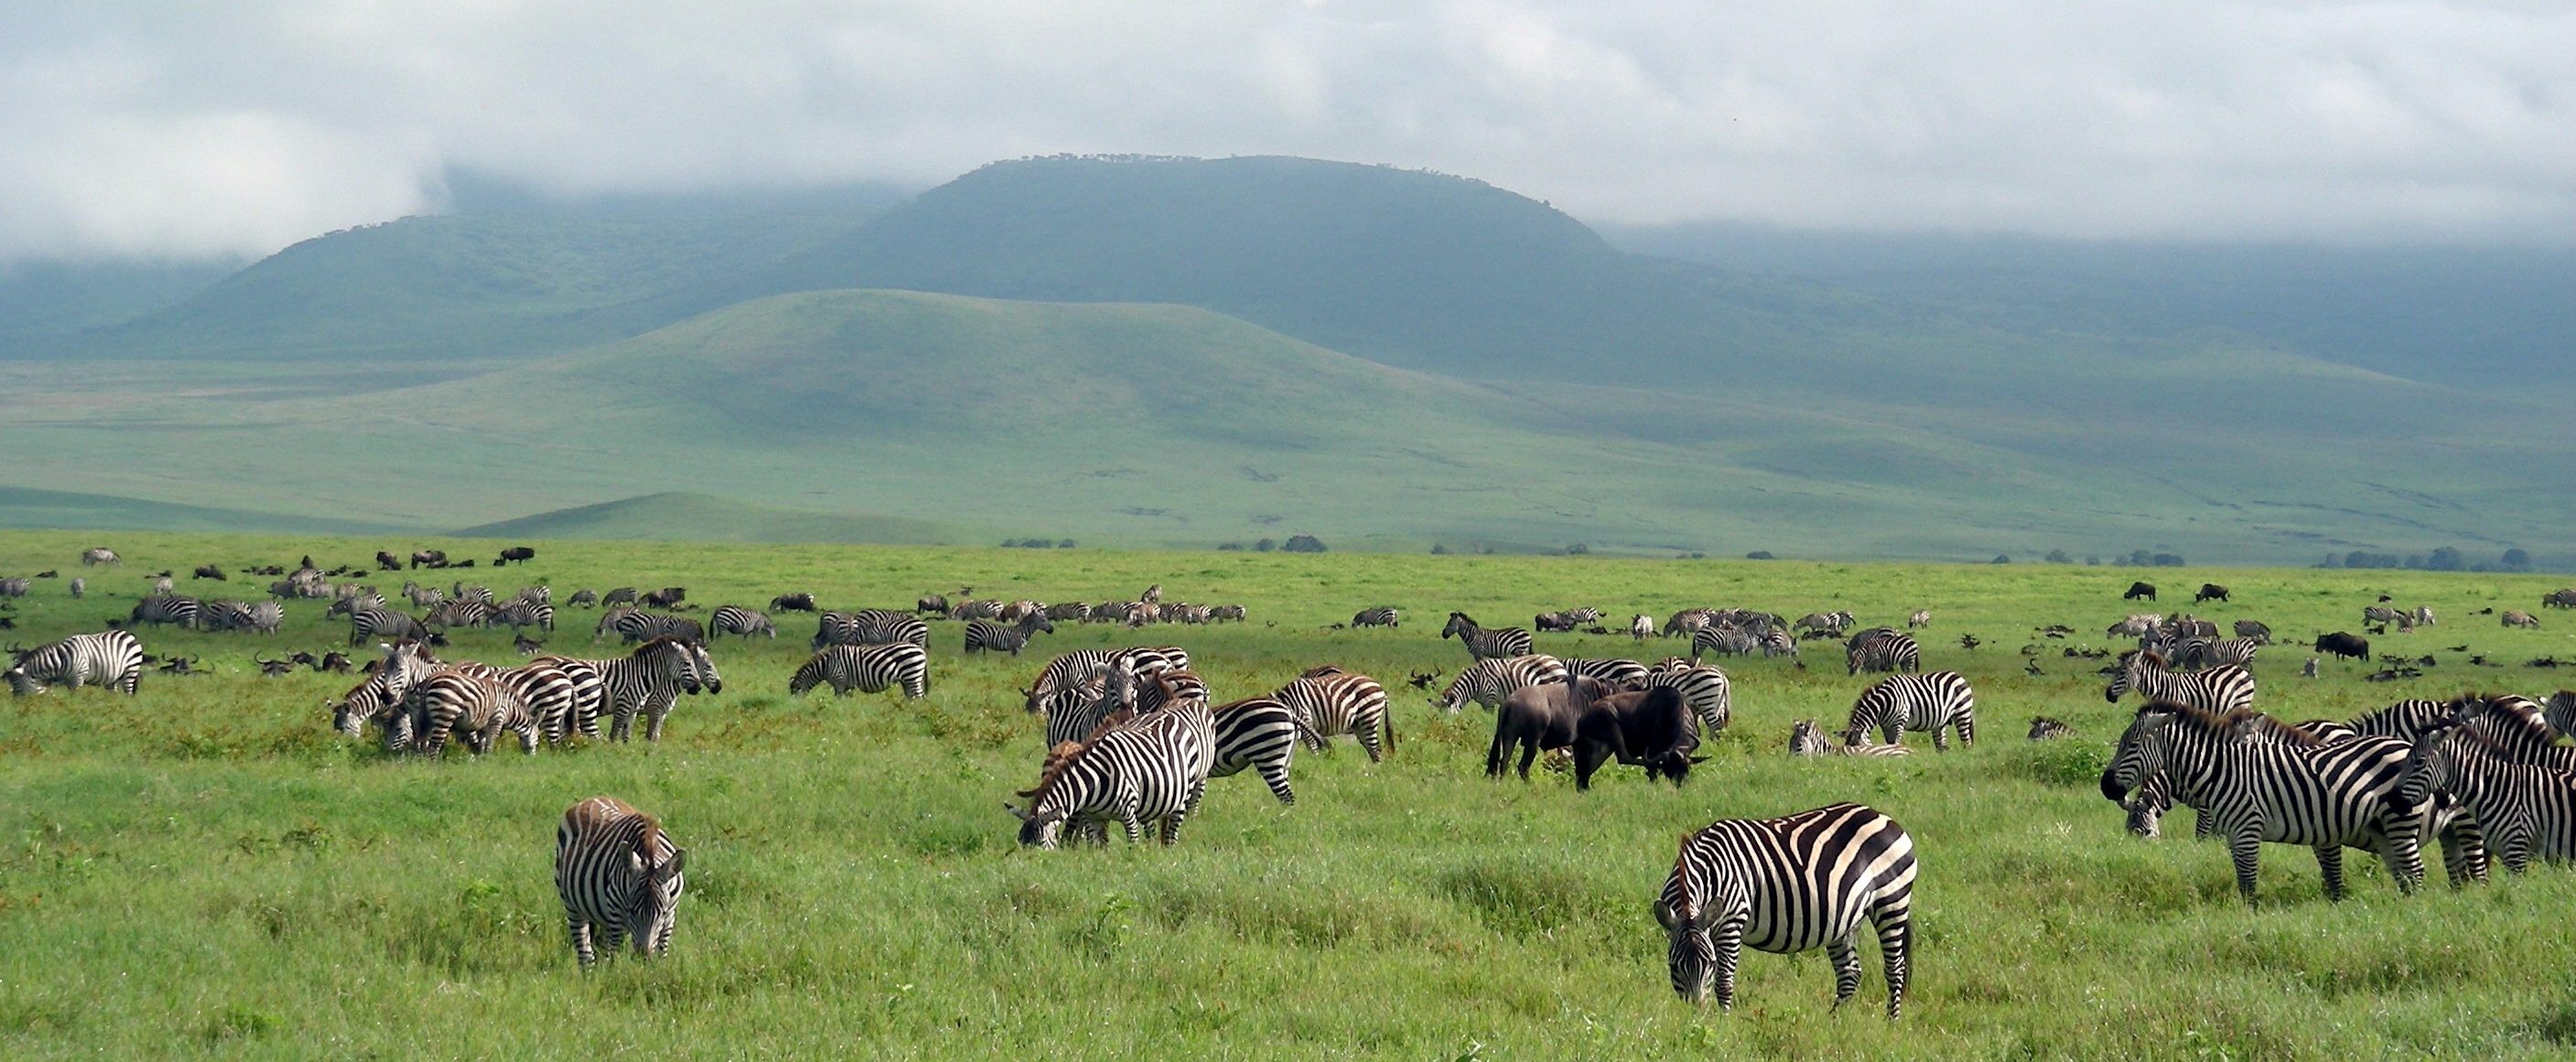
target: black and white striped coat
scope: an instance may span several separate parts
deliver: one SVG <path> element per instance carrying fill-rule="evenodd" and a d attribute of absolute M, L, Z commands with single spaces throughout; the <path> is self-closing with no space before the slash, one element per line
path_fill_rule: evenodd
<path fill-rule="evenodd" d="M 1493 710 L 1512 693 L 1529 686 L 1564 682 L 1568 672 L 1562 660 L 1542 653 L 1514 657 L 1481 660 L 1463 670 L 1450 682 L 1438 704 L 1449 712 L 1457 712 L 1471 701 Z"/>
<path fill-rule="evenodd" d="M 1208 777 L 1227 777 L 1252 767 L 1282 804 L 1293 804 L 1295 799 L 1290 783 L 1289 769 L 1297 743 L 1305 731 L 1296 710 L 1274 697 L 1251 697 L 1210 709 L 1215 750 Z"/>
<path fill-rule="evenodd" d="M 351 632 L 347 643 L 353 646 L 372 639 L 410 640 L 422 640 L 427 638 L 428 630 L 420 621 L 401 611 L 383 607 L 360 607 L 351 613 Z"/>
<path fill-rule="evenodd" d="M 1021 820 L 1021 844 L 1054 849 L 1068 825 L 1080 836 L 1111 820 L 1122 824 L 1131 843 L 1140 843 L 1147 824 L 1159 824 L 1162 844 L 1177 843 L 1183 823 L 1201 801 L 1214 756 L 1213 721 L 1204 698 L 1183 697 L 1163 710 L 1145 713 L 1126 723 L 1113 726 L 1086 743 L 1068 743 L 1035 788 L 1027 792 L 1029 807 L 1011 809 Z"/>
<path fill-rule="evenodd" d="M 1644 681 L 1645 688 L 1672 688 L 1679 692 L 1690 710 L 1696 731 L 1694 736 L 1704 739 L 1712 738 L 1727 727 L 1731 720 L 1731 681 L 1722 670 L 1712 665 L 1693 664 L 1672 657 L 1650 669 Z"/>
<path fill-rule="evenodd" d="M 929 629 L 925 623 L 910 613 L 879 609 L 866 609 L 851 613 L 828 611 L 818 614 L 818 630 L 811 643 L 815 649 L 834 644 L 849 645 L 915 644 L 926 648 L 929 642 Z"/>
<path fill-rule="evenodd" d="M 1654 912 L 1668 935 L 1668 967 L 1675 992 L 1697 1002 L 1714 990 L 1721 1008 L 1732 1009 L 1742 947 L 1783 954 L 1825 947 L 1836 970 L 1836 1006 L 1856 995 L 1861 975 L 1857 938 L 1864 919 L 1875 929 L 1889 992 L 1888 1017 L 1901 1018 L 1911 959 L 1910 901 L 1917 870 L 1910 835 L 1890 817 L 1859 804 L 1842 803 L 1771 819 L 1721 820 L 1684 839 L 1678 858 L 1657 899 Z"/>
<path fill-rule="evenodd" d="M 555 627 L 555 607 L 549 602 L 522 597 L 502 603 L 489 614 L 487 624 L 507 625 L 515 631 L 525 627 L 534 626 L 545 631 L 553 631 Z"/>
<path fill-rule="evenodd" d="M 503 731 L 518 734 L 524 753 L 534 753 L 545 718 L 562 718 L 577 695 L 573 681 L 562 670 L 550 664 L 532 663 L 506 670 L 480 664 L 458 664 L 432 674 L 411 687 L 405 697 L 404 711 L 411 716 L 412 746 L 423 755 L 437 758 L 451 735 L 459 737 L 477 756 L 489 750 Z"/>
<path fill-rule="evenodd" d="M 383 728 L 387 749 L 399 751 L 409 746 L 411 735 L 409 718 L 396 713 L 410 687 L 443 667 L 419 641 L 399 641 L 382 646 L 383 657 L 369 666 L 366 679 L 341 698 L 325 702 L 325 708 L 332 712 L 334 729 L 351 736 L 359 736 L 370 722 Z"/>
<path fill-rule="evenodd" d="M 789 684 L 790 696 L 801 696 L 819 685 L 828 684 L 837 696 L 844 696 L 855 690 L 872 694 L 899 687 L 907 699 L 919 699 L 927 695 L 927 649 L 909 642 L 884 645 L 833 645 L 822 648 L 794 673 Z"/>
<path fill-rule="evenodd" d="M 1881 745 L 1867 744 L 1848 746 L 1832 741 L 1815 720 L 1802 719 L 1794 722 L 1789 743 L 1789 753 L 1798 756 L 1842 756 L 1889 757 L 1910 755 L 1911 750 L 1901 745 Z"/>
<path fill-rule="evenodd" d="M 1457 637 L 1475 660 L 1500 659 L 1527 656 L 1532 652 L 1532 639 L 1528 630 L 1516 628 L 1482 628 L 1462 612 L 1451 612 L 1442 632 L 1442 638 Z"/>
<path fill-rule="evenodd" d="M 2120 803 L 2150 775 L 2165 774 L 2175 798 L 2199 808 L 2229 845 L 2240 893 L 2252 902 L 2261 842 L 2304 845 L 2314 850 L 2329 899 L 2343 896 L 2342 849 L 2348 846 L 2376 851 L 2401 890 L 2412 891 L 2422 880 L 2421 831 L 2430 808 L 2394 799 L 2412 746 L 2396 739 L 2366 736 L 2329 744 L 2288 740 L 2255 740 L 2252 735 L 2265 719 L 2255 713 L 2213 714 L 2188 705 L 2159 701 L 2142 708 L 2123 737 L 2100 783 L 2105 797 Z"/>
<path fill-rule="evenodd" d="M 1148 677 L 1166 670 L 1190 668 L 1190 660 L 1186 650 L 1175 646 L 1075 650 L 1058 655 L 1043 667 L 1031 686 L 1023 691 L 1025 710 L 1034 713 L 1042 710 L 1053 696 L 1087 679 L 1092 681 L 1096 690 L 1104 665 L 1116 664 L 1141 677 Z"/>
<path fill-rule="evenodd" d="M 1355 628 L 1364 627 L 1400 627 L 1400 610 L 1391 606 L 1379 606 L 1361 610 L 1354 615 L 1350 625 Z"/>
<path fill-rule="evenodd" d="M 2151 652 L 2138 651 L 2122 655 L 2119 668 L 2105 688 L 2105 700 L 2114 703 L 2133 690 L 2147 700 L 2172 702 L 2219 714 L 2250 710 L 2257 687 L 2251 671 L 2239 665 L 2226 665 L 2195 672 L 2169 670 L 2163 658 Z"/>
<path fill-rule="evenodd" d="M 1896 674 L 1876 682 L 1857 698 L 1843 733 L 1845 745 L 1859 745 L 1873 730 L 1889 745 L 1901 744 L 1902 731 L 1930 732 L 1936 751 L 1947 751 L 1946 733 L 1954 729 L 1964 747 L 1974 745 L 1973 694 L 1968 681 L 1958 672 L 1943 671 L 1917 675 Z"/>
<path fill-rule="evenodd" d="M 1855 635 L 1847 644 L 1847 665 L 1850 675 L 1864 672 L 1913 672 L 1920 669 L 1921 651 L 1918 643 L 1912 636 L 1890 628 L 1880 627 Z"/>
<path fill-rule="evenodd" d="M 709 639 L 732 633 L 746 639 L 757 633 L 773 640 L 776 636 L 776 629 L 770 617 L 760 611 L 736 606 L 720 606 L 710 615 L 707 625 Z"/>
<path fill-rule="evenodd" d="M 463 598 L 454 598 L 431 607 L 420 621 L 425 626 L 444 629 L 462 627 L 487 628 L 492 624 L 494 608 L 489 602 Z"/>
<path fill-rule="evenodd" d="M 1052 633 L 1054 624 L 1040 612 L 1030 612 L 1011 625 L 987 620 L 969 620 L 964 632 L 964 652 L 971 654 L 986 651 L 1001 651 L 1017 657 L 1033 634 L 1042 631 Z"/>
<path fill-rule="evenodd" d="M 1383 686 L 1371 676 L 1327 666 L 1311 669 L 1273 694 L 1277 701 L 1285 705 L 1304 728 L 1309 745 L 1318 750 L 1325 749 L 1333 736 L 1348 734 L 1355 736 L 1373 762 L 1381 762 L 1395 740 L 1388 709 L 1389 697 Z"/>
<path fill-rule="evenodd" d="M 608 736 L 613 741 L 630 741 L 633 720 L 640 714 L 647 720 L 646 740 L 657 742 L 665 719 L 682 693 L 721 692 L 721 682 L 703 645 L 665 637 L 648 640 L 623 657 L 603 659 L 578 659 L 548 656 L 532 659 L 571 670 L 566 664 L 582 666 L 598 676 L 598 698 L 576 700 L 574 725 L 585 735 L 597 735 L 597 716 L 603 713 L 613 719 Z"/>
<path fill-rule="evenodd" d="M 607 632 L 615 631 L 627 644 L 661 638 L 692 642 L 704 641 L 704 628 L 692 617 L 630 609 L 623 609 L 604 613 L 595 630 L 594 642 Z"/>
<path fill-rule="evenodd" d="M 78 687 L 89 684 L 131 695 L 137 694 L 144 656 L 139 640 L 127 630 L 110 631 L 74 635 L 18 657 L 1 676 L 16 696 L 43 694 L 52 686 Z"/>
<path fill-rule="evenodd" d="M 172 624 L 185 628 L 198 627 L 202 606 L 199 601 L 190 597 L 155 593 L 138 601 L 129 615 L 129 624 L 149 624 L 153 625 Z"/>
<path fill-rule="evenodd" d="M 579 802 L 568 809 L 557 832 L 555 877 L 570 937 L 580 965 L 587 968 L 597 960 L 594 938 L 613 954 L 631 937 L 640 956 L 666 954 L 675 923 L 676 906 L 683 893 L 687 852 L 675 846 L 655 819 L 614 798 L 599 795 Z"/>
<path fill-rule="evenodd" d="M 2576 774 L 2520 761 L 2513 751 L 2473 727 L 2444 724 L 2430 728 L 2414 742 L 2399 789 L 2400 801 L 2411 804 L 2426 801 L 2436 791 L 2451 794 L 2466 808 L 2488 850 L 2498 855 L 2510 872 L 2523 873 L 2534 857 L 2550 862 L 2576 861 Z"/>
<path fill-rule="evenodd" d="M 1761 635 L 1729 624 L 1713 622 L 1694 631 L 1691 637 L 1691 661 L 1696 664 L 1703 655 L 1749 655 L 1762 650 L 1765 641 Z"/>

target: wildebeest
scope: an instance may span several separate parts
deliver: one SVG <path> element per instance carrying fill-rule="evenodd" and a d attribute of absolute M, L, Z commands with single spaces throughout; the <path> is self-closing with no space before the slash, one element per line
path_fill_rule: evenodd
<path fill-rule="evenodd" d="M 2198 604 L 2213 600 L 2224 602 L 2228 601 L 2230 593 L 2229 589 L 2218 584 L 2210 583 L 2204 583 L 2195 596 L 2194 603 Z"/>
<path fill-rule="evenodd" d="M 216 565 L 209 564 L 197 566 L 192 573 L 192 579 L 211 579 L 219 581 L 228 581 L 226 574 Z"/>
<path fill-rule="evenodd" d="M 2271 643 L 2272 631 L 2268 626 L 2257 620 L 2244 619 L 2233 622 L 2233 631 L 2238 637 L 2252 639 L 2258 644 L 2267 645 Z"/>
<path fill-rule="evenodd" d="M 641 595 L 642 606 L 649 608 L 670 609 L 677 608 L 685 598 L 686 590 L 682 587 L 666 587 L 659 590 L 647 592 Z"/>
<path fill-rule="evenodd" d="M 796 592 L 775 596 L 769 604 L 769 611 L 803 611 L 811 613 L 818 610 L 812 594 L 807 592 Z"/>
<path fill-rule="evenodd" d="M 1533 622 L 1534 629 L 1543 632 L 1572 632 L 1578 627 L 1578 621 L 1571 614 L 1563 612 L 1535 614 Z"/>
<path fill-rule="evenodd" d="M 423 567 L 440 568 L 447 566 L 447 557 L 443 550 L 430 549 L 414 551 L 409 558 L 410 567 L 415 569 Z"/>
<path fill-rule="evenodd" d="M 2366 660 L 2369 655 L 2369 643 L 2362 637 L 2345 632 L 2335 632 L 2328 634 L 2321 634 L 2316 640 L 2313 647 L 2315 651 L 2349 659 Z"/>
<path fill-rule="evenodd" d="M 1689 713 L 1679 690 L 1669 687 L 1657 687 L 1644 690 L 1620 692 L 1593 701 L 1579 711 L 1573 748 L 1578 791 L 1588 790 L 1591 778 L 1603 764 L 1611 761 L 1644 767 L 1650 780 L 1660 775 L 1670 777 L 1678 788 L 1686 780 L 1693 764 L 1705 760 L 1687 755 L 1697 742 L 1692 736 Z"/>
<path fill-rule="evenodd" d="M 504 549 L 500 552 L 494 563 L 496 567 L 515 562 L 524 564 L 535 556 L 535 551 L 532 547 L 520 546 L 512 546 Z"/>
<path fill-rule="evenodd" d="M 621 605 L 633 606 L 638 596 L 636 589 L 632 587 L 618 587 L 612 589 L 598 599 L 598 603 L 604 607 L 615 607 Z"/>
<path fill-rule="evenodd" d="M 1521 750 L 1518 772 L 1520 779 L 1527 781 L 1530 767 L 1541 751 L 1568 748 L 1575 742 L 1579 716 L 1568 693 L 1578 690 L 1585 705 L 1609 695 L 1610 689 L 1596 679 L 1569 673 L 1568 682 L 1525 687 L 1510 694 L 1497 709 L 1495 734 L 1488 753 L 1487 776 L 1500 777 L 1515 746 Z"/>
<path fill-rule="evenodd" d="M 2143 599 L 2152 601 L 2157 599 L 2157 590 L 2153 584 L 2141 581 L 2134 581 L 2131 586 L 2123 595 L 2123 600 L 2132 600 Z"/>
<path fill-rule="evenodd" d="M 119 556 L 111 549 L 100 547 L 94 547 L 83 550 L 81 561 L 84 566 L 103 564 L 115 565 L 121 563 Z"/>
<path fill-rule="evenodd" d="M 378 551 L 375 555 L 375 562 L 378 568 L 383 571 L 395 571 L 402 570 L 403 566 L 401 559 L 386 551 Z"/>

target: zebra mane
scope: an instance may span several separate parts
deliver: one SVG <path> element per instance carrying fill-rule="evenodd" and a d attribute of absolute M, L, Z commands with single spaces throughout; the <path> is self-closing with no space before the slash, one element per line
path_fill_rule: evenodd
<path fill-rule="evenodd" d="M 1134 713 L 1122 709 L 1105 718 L 1090 733 L 1080 740 L 1059 743 L 1048 750 L 1038 782 L 1030 789 L 1016 792 L 1018 796 L 1031 801 L 1031 811 L 1035 810 L 1035 804 L 1062 779 L 1070 766 L 1102 736 L 1115 727 L 1134 718 Z"/>
<path fill-rule="evenodd" d="M 2274 737 L 2299 745 L 2318 746 L 2324 743 L 2312 733 L 2261 713 L 2239 708 L 2226 713 L 2215 713 L 2190 705 L 2172 701 L 2158 700 L 2142 706 L 2136 716 L 2142 720 L 2150 714 L 2164 714 L 2213 736 L 2223 738 L 2230 736 L 2237 727 L 2250 723 Z"/>
<path fill-rule="evenodd" d="M 676 636 L 663 635 L 647 640 L 630 653 L 630 658 L 642 658 L 646 653 L 659 647 L 669 646 L 675 649 L 684 648 L 689 644 Z"/>
<path fill-rule="evenodd" d="M 1335 674 L 1347 674 L 1346 670 L 1336 665 L 1326 664 L 1308 668 L 1300 673 L 1300 678 L 1317 678 Z"/>
<path fill-rule="evenodd" d="M 2541 746 L 2555 745 L 2563 736 L 2538 711 L 2524 710 L 2511 702 L 2520 699 L 2505 695 L 2472 694 L 2450 701 L 2454 722 L 2473 714 L 2483 714 L 2497 719 L 2500 725 L 2509 727 Z M 2482 738 L 2490 737 L 2481 733 Z"/>
<path fill-rule="evenodd" d="M 2429 750 L 2439 746 L 2442 742 L 2454 736 L 2467 740 L 2485 756 L 2500 760 L 2515 761 L 2514 754 L 2493 736 L 2475 727 L 2464 725 L 2454 719 L 2427 729 L 2419 738 L 2418 750 Z"/>

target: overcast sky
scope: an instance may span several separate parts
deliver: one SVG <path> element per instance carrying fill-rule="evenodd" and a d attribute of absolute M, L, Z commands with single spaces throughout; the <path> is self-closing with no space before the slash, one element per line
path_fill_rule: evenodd
<path fill-rule="evenodd" d="M 1596 221 L 1744 220 L 1845 229 L 1991 231 L 2137 239 L 2576 243 L 2576 3 L 1816 2 L 1094 3 L 952 0 L 915 4 L 756 2 L 118 3 L 0 0 L 0 259 L 261 253 L 322 231 L 438 208 L 442 174 L 458 167 L 564 192 L 701 189 L 877 180 L 927 187 L 991 159 L 1062 152 L 1283 153 L 1421 167 L 1479 177 Z"/>

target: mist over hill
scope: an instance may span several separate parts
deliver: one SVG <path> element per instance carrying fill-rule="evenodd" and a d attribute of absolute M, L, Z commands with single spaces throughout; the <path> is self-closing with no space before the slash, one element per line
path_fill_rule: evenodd
<path fill-rule="evenodd" d="M 2545 298 L 2551 258 L 2438 261 L 2283 251 L 2201 255 L 1730 238 L 1713 230 L 1602 235 L 1543 203 L 1463 177 L 1304 159 L 1047 158 L 994 164 L 894 207 L 885 191 L 569 201 L 460 179 L 455 212 L 315 237 L 187 294 L 187 275 L 138 276 L 52 318 L 0 363 L 0 422 L 26 470 L 0 484 L 81 492 L 46 511 L 152 520 L 264 519 L 562 535 L 929 540 L 1018 536 L 1200 546 L 1298 531 L 1390 549 L 1453 543 L 1912 557 L 2175 549 L 2213 560 L 2311 561 L 2332 550 L 2527 549 L 2576 557 L 2576 436 L 2531 392 L 2485 383 L 2540 380 L 2566 304 Z M 2476 318 L 2450 362 L 2427 369 L 2428 337 Z M 377 458 L 438 470 L 386 491 Z M 2375 285 L 2403 291 L 2353 319 L 2338 314 Z M 2298 281 L 2311 296 L 2264 307 Z"/>

